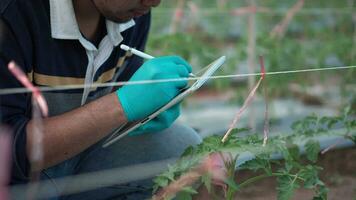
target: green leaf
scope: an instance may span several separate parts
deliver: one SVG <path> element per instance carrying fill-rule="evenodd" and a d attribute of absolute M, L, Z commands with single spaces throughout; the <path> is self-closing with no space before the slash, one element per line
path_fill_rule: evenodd
<path fill-rule="evenodd" d="M 234 177 L 229 177 L 229 178 L 224 180 L 225 183 L 232 189 L 234 190 L 232 191 L 237 191 L 238 190 L 238 186 L 234 179 Z"/>
<path fill-rule="evenodd" d="M 318 172 L 323 168 L 316 166 L 309 165 L 305 167 L 299 172 L 299 176 L 304 179 L 304 188 L 311 189 L 315 187 L 318 183 L 319 181 Z"/>
<path fill-rule="evenodd" d="M 286 158 L 286 160 L 290 159 L 294 161 L 299 161 L 300 157 L 300 153 L 299 146 L 295 144 L 291 143 L 289 144 L 287 144 L 287 145 L 289 156 L 290 157 Z"/>
<path fill-rule="evenodd" d="M 356 120 L 353 120 L 349 122 L 349 127 L 352 128 L 356 128 Z"/>
<path fill-rule="evenodd" d="M 294 177 L 291 176 L 287 174 L 286 175 L 280 176 L 277 179 L 277 184 L 278 184 L 277 188 L 277 192 L 278 200 L 289 200 L 293 194 L 295 189 L 299 188 L 299 186 L 297 182 Z"/>
<path fill-rule="evenodd" d="M 322 124 L 326 126 L 327 126 L 328 130 L 329 129 L 333 128 L 335 124 L 336 124 L 342 120 L 340 117 L 323 117 L 318 121 Z"/>
<path fill-rule="evenodd" d="M 298 132 L 301 128 L 302 130 L 302 121 L 298 120 L 299 121 L 295 121 L 291 126 L 292 130 L 296 132 Z"/>
<path fill-rule="evenodd" d="M 323 182 L 319 180 L 316 186 L 316 194 L 313 199 L 314 200 L 327 200 L 327 196 L 328 190 L 324 183 Z"/>
<path fill-rule="evenodd" d="M 325 116 L 321 118 L 320 117 L 319 123 L 322 124 L 327 124 L 330 118 L 331 117 L 327 117 Z"/>
<path fill-rule="evenodd" d="M 299 147 L 295 144 L 291 143 L 291 141 L 288 141 L 286 145 L 283 147 L 281 147 L 279 148 L 281 153 L 282 153 L 283 157 L 285 160 L 285 168 L 286 172 L 290 172 L 293 168 L 298 167 L 299 167 L 299 165 L 298 163 L 300 159 L 300 152 Z"/>
<path fill-rule="evenodd" d="M 354 131 L 356 127 L 356 120 L 354 119 L 344 119 L 344 126 L 345 126 L 348 133 L 355 134 L 355 131 Z"/>
<path fill-rule="evenodd" d="M 346 136 L 346 139 L 349 139 L 353 141 L 353 143 L 355 143 L 356 145 L 356 136 L 354 135 L 349 135 L 351 136 Z"/>
<path fill-rule="evenodd" d="M 344 120 L 345 119 L 350 115 L 352 114 L 352 110 L 350 105 L 346 107 L 343 109 Z"/>
<path fill-rule="evenodd" d="M 332 118 L 328 123 L 327 125 L 328 129 L 334 128 L 332 127 L 339 122 L 339 118 Z"/>
<path fill-rule="evenodd" d="M 181 156 L 181 157 L 185 157 L 188 156 L 193 155 L 194 151 L 194 147 L 193 146 L 189 146 L 189 147 L 185 149 L 185 150 Z"/>
<path fill-rule="evenodd" d="M 243 132 L 246 132 L 252 129 L 248 128 L 236 128 L 234 129 L 233 129 L 230 136 L 236 135 Z"/>
<path fill-rule="evenodd" d="M 294 171 L 299 169 L 302 165 L 302 163 L 294 161 L 285 161 L 284 168 L 286 172 L 290 173 L 294 172 Z"/>
<path fill-rule="evenodd" d="M 211 193 L 212 186 L 211 181 L 211 175 L 208 173 L 202 176 L 202 181 L 204 184 L 209 193 Z"/>
<path fill-rule="evenodd" d="M 311 115 L 306 117 L 304 120 L 309 122 L 309 124 L 311 124 L 315 125 L 317 122 L 318 118 L 316 114 L 314 113 Z"/>
<path fill-rule="evenodd" d="M 269 161 L 268 159 L 264 159 L 260 157 L 257 156 L 257 157 L 251 160 L 247 161 L 239 167 L 242 169 L 254 170 L 253 171 L 255 172 L 261 169 L 266 171 L 267 174 L 269 174 L 271 173 L 270 164 L 269 166 Z"/>
<path fill-rule="evenodd" d="M 309 140 L 305 145 L 306 155 L 307 159 L 313 162 L 316 162 L 318 157 L 318 153 L 320 152 L 320 145 L 318 141 L 313 140 Z"/>
<path fill-rule="evenodd" d="M 251 135 L 248 135 L 246 138 L 247 143 L 251 145 L 254 144 L 261 144 L 262 138 L 259 136 L 261 135 L 255 134 Z"/>
<path fill-rule="evenodd" d="M 185 187 L 184 187 L 180 190 L 184 192 L 185 192 L 189 194 L 198 194 L 198 192 L 192 187 L 187 186 Z"/>
<path fill-rule="evenodd" d="M 187 192 L 179 192 L 175 198 L 175 199 L 180 200 L 192 200 L 193 198 L 192 199 L 192 194 Z"/>
<path fill-rule="evenodd" d="M 221 138 L 222 137 L 213 135 L 214 136 L 211 136 L 204 138 L 203 142 L 198 146 L 199 150 L 198 153 L 200 153 L 205 152 L 205 153 L 209 152 L 216 151 L 222 146 Z"/>
<path fill-rule="evenodd" d="M 310 115 L 312 116 L 308 116 L 301 120 L 299 120 L 293 123 L 291 127 L 295 134 L 296 133 L 300 133 L 307 136 L 310 136 L 314 134 L 318 123 L 318 117 L 314 114 Z"/>
<path fill-rule="evenodd" d="M 168 182 L 169 181 L 174 181 L 174 171 L 168 170 L 170 171 L 167 171 L 165 172 L 160 175 L 162 178 L 166 178 Z"/>
<path fill-rule="evenodd" d="M 160 175 L 161 176 L 156 177 L 153 181 L 155 184 L 153 188 L 153 192 L 156 192 L 159 188 L 164 187 L 165 187 L 169 184 L 169 180 L 167 178 Z"/>

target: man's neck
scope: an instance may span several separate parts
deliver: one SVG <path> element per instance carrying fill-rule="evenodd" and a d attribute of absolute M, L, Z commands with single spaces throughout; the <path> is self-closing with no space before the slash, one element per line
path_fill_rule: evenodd
<path fill-rule="evenodd" d="M 101 14 L 99 12 L 91 0 L 73 0 L 73 5 L 78 25 L 81 32 L 84 36 L 86 38 L 91 41 L 95 43 L 98 43 L 96 42 L 102 38 L 98 38 L 102 35 L 102 32 L 105 27 L 105 23 L 101 23 L 103 22 Z"/>

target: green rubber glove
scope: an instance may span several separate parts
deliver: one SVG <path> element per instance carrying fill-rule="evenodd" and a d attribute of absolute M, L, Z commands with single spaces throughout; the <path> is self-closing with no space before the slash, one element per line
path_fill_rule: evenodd
<path fill-rule="evenodd" d="M 143 84 L 133 84 L 125 85 L 116 92 L 128 120 L 129 121 L 134 121 L 143 119 L 157 110 L 166 104 L 172 99 L 179 94 L 180 91 L 187 86 L 188 82 L 187 80 L 180 80 L 178 81 Z M 183 59 L 177 56 L 168 56 L 166 57 L 154 58 L 144 63 L 131 78 L 128 82 L 141 81 L 151 81 L 169 79 L 187 78 L 192 69 L 190 65 Z"/>
<path fill-rule="evenodd" d="M 134 136 L 151 133 L 156 133 L 161 131 L 167 128 L 179 117 L 180 113 L 180 102 L 164 112 L 163 112 L 155 118 L 133 131 L 129 133 L 129 136 Z"/>

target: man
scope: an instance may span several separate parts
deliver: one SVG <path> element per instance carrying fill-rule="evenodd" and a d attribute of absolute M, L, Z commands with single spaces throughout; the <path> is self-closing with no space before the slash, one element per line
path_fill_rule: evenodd
<path fill-rule="evenodd" d="M 150 8 L 160 5 L 160 0 L 5 0 L 0 0 L 1 19 L 0 24 L 0 88 L 17 88 L 22 86 L 7 70 L 7 65 L 12 59 L 22 67 L 34 84 L 41 86 L 49 86 L 102 83 L 117 81 L 128 81 L 153 80 L 188 77 L 191 69 L 188 63 L 179 57 L 173 56 L 157 58 L 144 63 L 140 58 L 133 56 L 123 60 L 125 53 L 118 48 L 119 44 L 125 44 L 143 50 L 147 39 L 150 21 Z M 51 179 L 112 168 L 116 168 L 179 156 L 186 147 L 200 142 L 200 138 L 189 128 L 177 124 L 171 125 L 179 115 L 179 104 L 163 113 L 143 127 L 106 149 L 101 148 L 101 143 L 110 132 L 124 123 L 142 119 L 162 106 L 175 96 L 187 85 L 186 81 L 153 84 L 127 85 L 120 88 L 101 88 L 87 87 L 81 90 L 66 90 L 43 93 L 48 102 L 50 117 L 43 120 L 44 138 L 43 164 L 41 168 L 32 170 L 42 170 L 42 179 Z M 1 95 L 0 104 L 1 122 L 11 126 L 14 133 L 12 179 L 12 184 L 25 183 L 29 180 L 30 163 L 28 158 L 31 151 L 35 125 L 31 118 L 31 94 Z M 150 188 L 143 181 L 99 189 L 89 194 L 76 194 L 68 199 L 84 199 L 131 198 L 136 199 L 147 198 L 150 194 Z M 54 188 L 60 193 L 62 188 Z"/>

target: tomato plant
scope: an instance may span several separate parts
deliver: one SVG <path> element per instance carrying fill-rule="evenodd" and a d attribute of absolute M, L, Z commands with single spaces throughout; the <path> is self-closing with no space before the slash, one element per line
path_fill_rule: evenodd
<path fill-rule="evenodd" d="M 234 132 L 225 143 L 221 142 L 222 137 L 216 135 L 205 138 L 202 143 L 194 147 L 188 147 L 175 165 L 169 166 L 168 170 L 155 178 L 155 182 L 154 191 L 157 192 L 153 199 L 191 199 L 194 195 L 198 195 L 198 188 L 205 187 L 211 196 L 215 196 L 217 191 L 213 189 L 214 177 L 214 171 L 205 170 L 201 172 L 201 166 L 209 156 L 216 154 L 225 155 L 229 156 L 221 156 L 224 166 L 224 174 L 222 187 L 224 199 L 234 199 L 236 192 L 265 178 L 272 177 L 276 178 L 277 182 L 277 191 L 278 199 L 284 200 L 289 199 L 293 196 L 293 192 L 299 188 L 306 188 L 314 191 L 314 199 L 327 199 L 327 194 L 328 190 L 324 182 L 320 179 L 318 174 L 322 169 L 317 163 L 319 153 L 322 150 L 318 138 L 328 136 L 338 136 L 351 140 L 356 144 L 356 122 L 354 114 L 352 110 L 349 108 L 339 116 L 331 117 L 320 117 L 312 115 L 295 122 L 292 126 L 292 133 L 275 135 L 269 138 L 267 145 L 262 146 L 263 138 L 261 134 L 250 134 L 248 129 L 235 129 Z M 240 170 L 249 170 L 254 172 L 255 176 L 251 177 L 246 180 L 240 180 L 236 173 Z M 240 165 L 236 167 L 236 161 L 246 152 L 252 155 L 252 159 L 244 162 Z M 171 185 L 177 183 L 173 192 L 168 191 Z"/>

